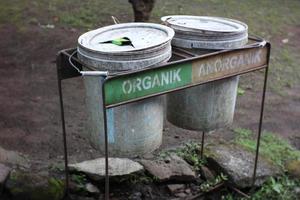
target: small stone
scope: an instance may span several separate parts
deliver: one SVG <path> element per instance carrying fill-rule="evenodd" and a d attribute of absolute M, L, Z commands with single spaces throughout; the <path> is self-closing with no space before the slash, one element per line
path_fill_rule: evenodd
<path fill-rule="evenodd" d="M 136 192 L 128 197 L 130 198 L 128 199 L 133 200 L 142 200 L 141 196 L 142 198 L 142 193 L 140 192 Z"/>
<path fill-rule="evenodd" d="M 40 27 L 44 29 L 54 29 L 55 27 L 55 25 L 51 24 L 39 24 Z"/>
<path fill-rule="evenodd" d="M 123 176 L 142 171 L 144 167 L 140 164 L 129 159 L 125 158 L 109 158 L 108 165 L 109 163 L 109 176 L 113 177 L 114 176 Z M 104 178 L 105 176 L 105 158 L 97 158 L 99 159 L 90 160 L 79 163 L 74 164 L 70 164 L 69 166 L 71 170 L 82 172 L 89 176 L 92 179 L 97 180 L 95 181 L 100 180 Z"/>
<path fill-rule="evenodd" d="M 155 157 L 152 153 L 148 153 L 142 156 L 144 157 L 142 158 L 147 159 L 153 159 Z"/>
<path fill-rule="evenodd" d="M 188 195 L 182 192 L 180 193 L 176 193 L 175 196 L 178 197 L 183 198 L 187 196 Z"/>
<path fill-rule="evenodd" d="M 69 182 L 69 190 L 73 193 L 79 193 L 82 189 L 83 187 L 71 180 Z"/>
<path fill-rule="evenodd" d="M 300 179 L 300 160 L 295 160 L 291 161 L 286 164 L 286 168 L 289 174 L 293 175 L 292 176 L 297 178 Z"/>
<path fill-rule="evenodd" d="M 1 193 L 2 192 L 7 179 L 8 179 L 11 169 L 8 167 L 0 163 L 0 195 Z"/>
<path fill-rule="evenodd" d="M 199 185 L 193 184 L 191 184 L 191 189 L 194 191 L 199 191 L 200 189 L 200 185 L 199 187 L 200 183 Z"/>
<path fill-rule="evenodd" d="M 190 190 L 189 188 L 185 190 L 185 192 L 186 194 L 190 194 L 191 192 L 191 188 Z"/>
<path fill-rule="evenodd" d="M 287 38 L 283 39 L 282 38 L 282 43 L 285 44 L 289 42 L 289 39 Z"/>
<path fill-rule="evenodd" d="M 85 186 L 86 189 L 89 193 L 98 194 L 100 193 L 99 189 L 94 185 L 90 183 L 87 183 Z"/>
<path fill-rule="evenodd" d="M 295 195 L 296 193 L 299 197 L 300 193 L 300 187 L 298 187 L 294 188 Z"/>
<path fill-rule="evenodd" d="M 180 190 L 184 189 L 185 185 L 183 184 L 171 184 L 167 185 L 167 187 L 171 194 L 172 192 L 172 194 L 175 193 Z"/>
<path fill-rule="evenodd" d="M 8 177 L 10 173 L 11 169 L 8 167 L 0 163 L 0 185 L 3 184 L 4 184 Z"/>
<path fill-rule="evenodd" d="M 215 176 L 211 170 L 205 166 L 201 166 L 201 169 L 200 167 L 202 177 L 206 178 L 205 179 L 205 180 L 210 181 L 214 180 L 215 178 Z"/>
<path fill-rule="evenodd" d="M 140 162 L 148 172 L 158 179 L 160 182 L 172 180 L 175 181 L 184 181 L 188 182 L 192 181 L 196 179 L 196 175 L 191 166 L 185 161 L 181 158 L 179 157 L 175 154 L 172 154 L 163 160 L 159 159 L 155 160 L 141 160 Z"/>
<path fill-rule="evenodd" d="M 28 160 L 26 156 L 22 154 L 15 151 L 5 150 L 4 148 L 0 147 L 0 163 L 15 165 L 19 166 L 23 168 L 30 168 L 30 165 Z"/>

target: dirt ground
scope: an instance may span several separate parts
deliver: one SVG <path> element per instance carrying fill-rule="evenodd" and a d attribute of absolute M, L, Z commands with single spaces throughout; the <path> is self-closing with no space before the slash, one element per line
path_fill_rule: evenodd
<path fill-rule="evenodd" d="M 56 73 L 55 56 L 58 51 L 62 49 L 75 46 L 75 42 L 81 31 L 72 31 L 61 28 L 47 31 L 34 26 L 26 33 L 18 33 L 13 26 L 7 25 L 0 28 L 1 40 L 1 46 L 0 50 L 1 60 L 0 99 L 1 103 L 0 124 L 1 133 L 0 138 L 0 145 L 4 148 L 21 152 L 30 156 L 34 163 L 45 164 L 61 160 L 63 151 L 62 146 L 60 115 Z M 73 161 L 96 157 L 97 153 L 89 144 L 88 140 L 84 137 L 86 116 L 84 101 L 84 92 L 83 83 L 81 77 L 63 81 L 63 88 L 66 111 L 69 152 Z M 263 129 L 275 132 L 290 140 L 300 150 L 299 122 L 300 116 L 300 86 L 285 89 L 289 96 L 283 97 L 269 91 L 267 95 L 264 124 Z M 262 81 L 262 72 L 254 75 L 246 75 L 244 82 L 251 82 L 255 79 L 254 88 L 246 90 L 245 95 L 238 97 L 234 126 L 256 129 L 258 120 L 261 95 L 261 87 L 256 88 L 258 80 Z M 169 147 L 190 140 L 200 140 L 200 133 L 177 128 L 167 123 L 162 147 Z M 222 131 L 219 132 L 218 136 L 222 137 Z M 300 32 L 298 32 L 296 37 L 300 37 Z M 210 134 L 213 138 L 217 135 Z M 242 82 L 244 77 L 241 77 Z"/>
<path fill-rule="evenodd" d="M 47 28 L 39 26 L 33 23 L 28 25 L 25 30 L 20 30 L 16 25 L 9 23 L 3 23 L 0 27 L 0 103 L 0 146 L 6 149 L 20 152 L 29 156 L 32 164 L 31 170 L 40 170 L 50 165 L 62 162 L 63 148 L 58 94 L 55 59 L 58 51 L 65 48 L 75 47 L 78 36 L 84 32 L 80 29 L 58 26 L 54 28 Z M 85 136 L 85 127 L 87 116 L 85 109 L 84 88 L 81 77 L 63 81 L 63 85 L 69 153 L 72 162 L 98 157 L 99 153 L 89 145 L 88 140 Z M 263 129 L 276 133 L 291 141 L 296 148 L 300 149 L 300 85 L 294 85 L 281 88 L 286 94 L 282 95 L 269 89 L 267 95 Z M 249 128 L 256 130 L 259 117 L 263 72 L 241 76 L 241 85 L 246 91 L 244 95 L 238 97 L 233 127 Z M 162 148 L 166 148 L 184 143 L 191 140 L 200 140 L 201 136 L 200 132 L 188 131 L 176 127 L 167 123 L 163 138 Z M 300 25 L 284 27 L 292 33 L 289 39 L 289 44 L 293 50 L 300 52 Z M 222 138 L 229 139 L 228 129 L 209 134 L 211 138 Z M 272 36 L 271 42 L 278 47 L 282 44 L 282 34 Z"/>

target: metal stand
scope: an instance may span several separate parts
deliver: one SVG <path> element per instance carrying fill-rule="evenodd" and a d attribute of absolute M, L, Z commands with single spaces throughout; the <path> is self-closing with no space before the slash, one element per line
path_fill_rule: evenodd
<path fill-rule="evenodd" d="M 264 79 L 263 91 L 262 96 L 261 107 L 260 112 L 260 116 L 258 130 L 256 146 L 256 150 L 254 166 L 252 181 L 252 190 L 255 186 L 256 177 L 256 173 L 257 167 L 259 154 L 260 142 L 261 134 L 262 130 L 263 118 L 264 111 L 265 99 L 267 83 L 268 75 L 268 65 L 265 70 Z"/>
<path fill-rule="evenodd" d="M 64 155 L 65 176 L 65 197 L 66 199 L 69 195 L 69 174 L 68 161 L 67 142 L 65 125 L 64 108 L 63 101 L 62 88 L 61 81 L 62 79 L 59 67 L 57 67 L 58 83 L 58 87 L 60 104 L 62 128 L 63 137 Z M 61 59 L 59 56 L 57 59 L 57 66 L 59 66 Z"/>
<path fill-rule="evenodd" d="M 81 76 L 98 76 L 103 78 L 102 86 L 103 113 L 105 136 L 105 200 L 109 200 L 109 173 L 108 164 L 109 160 L 108 149 L 108 143 L 107 122 L 106 109 L 152 97 L 165 94 L 190 87 L 238 75 L 251 72 L 262 69 L 265 69 L 263 90 L 260 113 L 256 149 L 252 182 L 252 186 L 254 189 L 255 183 L 259 152 L 261 133 L 262 129 L 264 105 L 265 101 L 266 90 L 268 74 L 268 68 L 270 53 L 270 44 L 262 40 L 255 38 L 249 38 L 255 42 L 240 49 L 226 50 L 204 55 L 196 55 L 189 51 L 177 48 L 174 47 L 173 54 L 181 58 L 182 59 L 159 66 L 155 68 L 138 70 L 136 71 L 118 73 L 108 76 L 107 72 L 92 71 L 82 72 L 82 65 L 76 57 L 72 57 L 77 49 L 68 49 L 60 51 L 57 56 L 57 68 L 58 86 L 60 103 L 61 117 L 62 130 L 64 150 L 65 180 L 65 197 L 69 197 L 69 173 L 68 162 L 67 139 L 66 134 L 64 110 L 62 90 L 62 85 L 61 81 L 65 79 Z M 241 53 L 241 51 L 250 52 L 253 50 L 257 50 L 264 47 L 264 51 L 267 51 L 267 61 L 259 63 L 256 65 L 246 67 L 230 73 L 216 73 L 216 78 L 204 78 L 195 83 L 193 82 L 188 85 L 170 89 L 147 95 L 133 99 L 120 100 L 119 102 L 106 105 L 105 99 L 106 101 L 105 85 L 110 83 L 119 78 L 127 78 L 147 72 L 148 74 L 152 70 L 156 72 L 160 70 L 168 68 L 172 69 L 172 67 L 182 64 L 186 67 L 188 65 L 192 66 L 193 63 L 197 64 L 207 58 L 214 58 L 220 55 L 224 57 L 225 55 L 229 56 L 235 53 Z M 201 153 L 201 160 L 204 156 L 204 152 L 205 132 L 202 132 Z"/>
<path fill-rule="evenodd" d="M 108 154 L 108 139 L 107 122 L 106 108 L 105 103 L 105 87 L 104 89 L 106 79 L 104 79 L 102 86 L 102 93 L 103 111 L 104 126 L 105 136 L 105 200 L 108 200 L 109 198 L 109 180 L 108 163 L 109 162 L 108 159 L 109 155 Z"/>
<path fill-rule="evenodd" d="M 204 154 L 204 143 L 205 133 L 203 130 L 202 135 L 201 147 L 201 151 L 200 156 L 202 157 L 200 157 L 202 161 Z"/>

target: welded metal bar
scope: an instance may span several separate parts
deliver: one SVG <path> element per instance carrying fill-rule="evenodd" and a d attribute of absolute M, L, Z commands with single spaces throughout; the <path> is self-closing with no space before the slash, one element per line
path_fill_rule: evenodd
<path fill-rule="evenodd" d="M 206 132 L 202 131 L 202 135 L 201 148 L 201 152 L 200 157 L 201 155 L 201 160 L 203 160 L 204 150 L 204 143 L 205 133 Z"/>
<path fill-rule="evenodd" d="M 81 76 L 81 74 L 72 67 L 71 66 L 69 62 L 69 58 L 71 54 L 69 52 L 72 50 L 67 49 L 59 52 L 57 56 L 57 59 L 61 59 L 60 60 L 57 67 L 58 69 L 58 75 L 60 76 L 60 80 L 62 80 L 77 77 Z M 76 60 L 78 59 L 73 58 L 74 61 L 72 62 L 76 63 L 77 67 L 80 69 L 83 67 L 78 65 L 80 63 Z"/>
<path fill-rule="evenodd" d="M 205 84 L 213 82 L 220 80 L 223 80 L 227 78 L 239 75 L 241 75 L 256 71 L 263 69 L 268 66 L 266 65 L 261 67 L 251 69 L 243 72 L 236 73 L 226 76 L 220 77 L 222 78 L 217 78 L 213 80 L 202 82 L 204 83 L 199 83 L 192 85 L 180 87 L 166 91 L 153 94 L 142 97 L 137 98 L 133 100 L 124 101 L 120 103 L 116 103 L 111 105 L 108 105 L 105 107 L 110 108 L 117 107 L 123 105 L 134 102 L 136 102 L 153 97 L 158 96 L 165 94 L 171 93 L 177 91 L 186 89 L 191 88 L 196 86 Z"/>
<path fill-rule="evenodd" d="M 182 58 L 187 58 L 192 57 L 185 54 L 180 53 L 174 50 L 172 53 L 172 54 Z"/>
<path fill-rule="evenodd" d="M 179 47 L 171 47 L 176 51 L 178 51 L 189 55 L 189 57 L 195 57 L 200 55 L 189 51 L 185 49 L 183 49 Z"/>
<path fill-rule="evenodd" d="M 107 109 L 105 105 L 105 83 L 107 79 L 106 78 L 108 77 L 104 77 L 104 79 L 102 83 L 102 97 L 103 115 L 104 126 L 105 142 L 105 200 L 109 200 L 109 180 L 108 163 L 109 165 L 108 156 L 109 158 L 108 151 L 108 141 L 107 124 L 107 114 L 106 109 Z"/>
<path fill-rule="evenodd" d="M 227 188 L 228 187 L 239 194 L 247 199 L 248 199 L 252 198 L 247 194 L 243 192 L 237 188 L 231 185 L 227 184 Z"/>
<path fill-rule="evenodd" d="M 260 115 L 258 131 L 256 146 L 256 150 L 254 166 L 252 181 L 252 189 L 254 188 L 256 179 L 257 166 L 258 162 L 259 152 L 260 145 L 261 133 L 262 129 L 263 117 L 265 102 L 265 97 L 267 84 L 268 72 L 268 67 L 265 68 L 264 80 L 263 91 L 261 104 Z"/>
<path fill-rule="evenodd" d="M 106 102 L 108 107 L 112 107 L 143 99 L 168 93 L 172 91 L 175 91 L 214 81 L 223 79 L 234 76 L 239 75 L 267 67 L 267 54 L 270 49 L 268 43 L 260 51 L 260 47 L 252 47 L 248 49 L 243 49 L 236 52 L 232 51 L 228 51 L 218 54 L 207 54 L 203 57 L 201 56 L 194 58 L 190 61 L 191 58 L 184 59 L 165 64 L 154 68 L 148 68 L 118 73 L 119 74 L 110 74 L 108 78 L 109 80 L 106 85 L 110 87 L 115 84 L 114 92 L 121 93 L 116 96 L 110 96 L 110 101 Z M 147 93 L 138 92 L 134 95 L 128 95 L 122 92 L 121 80 L 135 81 L 133 79 L 139 78 L 145 74 L 158 73 L 163 73 L 164 71 L 174 69 L 179 68 L 186 71 L 187 74 L 182 76 L 182 78 L 186 77 L 185 78 L 187 82 L 182 81 L 175 84 L 168 88 L 164 87 L 157 87 L 157 92 L 142 90 Z M 262 52 L 261 57 L 253 56 L 253 61 L 249 62 L 245 60 L 244 64 L 240 67 L 236 67 L 234 70 L 230 69 L 225 69 L 223 71 L 219 71 L 215 73 L 210 72 L 210 74 L 204 74 L 199 73 L 203 67 L 208 62 L 214 62 L 219 59 L 220 56 L 223 59 L 228 59 L 237 58 L 237 56 L 247 54 L 257 55 Z M 191 80 L 187 81 L 187 76 L 191 77 Z"/>
<path fill-rule="evenodd" d="M 203 196 L 207 194 L 215 191 L 223 187 L 225 184 L 226 183 L 222 182 L 212 187 L 209 191 L 203 192 L 200 193 L 184 199 L 188 200 L 193 200 L 198 199 Z"/>
<path fill-rule="evenodd" d="M 62 92 L 61 77 L 60 68 L 62 63 L 61 62 L 61 58 L 62 57 L 58 56 L 57 61 L 57 73 L 58 85 L 59 97 L 60 105 L 61 117 L 61 121 L 63 137 L 64 155 L 65 176 L 65 197 L 67 196 L 68 198 L 69 194 L 69 175 L 68 160 L 67 141 L 66 137 L 65 120 L 64 112 L 63 97 Z"/>

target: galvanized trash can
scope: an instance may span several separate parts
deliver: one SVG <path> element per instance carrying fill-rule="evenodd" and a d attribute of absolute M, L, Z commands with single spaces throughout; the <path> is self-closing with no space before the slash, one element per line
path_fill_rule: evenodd
<path fill-rule="evenodd" d="M 112 72 L 136 69 L 155 66 L 163 62 L 167 62 L 171 56 L 171 40 L 174 35 L 174 31 L 169 27 L 157 24 L 147 23 L 125 23 L 105 27 L 85 33 L 78 38 L 78 57 L 80 61 L 96 70 L 101 71 L 106 70 Z M 152 98 L 109 109 L 107 111 L 108 136 L 109 148 L 109 156 L 121 156 L 131 157 L 154 151 L 160 146 L 162 141 L 163 119 L 163 102 L 161 96 Z M 88 136 L 93 146 L 104 153 L 104 130 L 103 121 L 101 77 L 85 76 L 84 81 L 86 92 L 86 100 L 88 115 Z M 141 83 L 132 83 L 132 90 L 139 90 Z M 124 45 L 118 43 L 121 37 L 128 43 Z M 84 70 L 89 70 L 85 67 Z"/>
<path fill-rule="evenodd" d="M 167 119 L 176 126 L 191 130 L 209 131 L 226 126 L 232 123 L 233 119 L 236 100 L 237 90 L 239 77 L 238 76 L 216 81 L 177 92 L 168 94 L 167 99 Z M 162 22 L 175 30 L 175 35 L 172 41 L 172 45 L 183 48 L 191 49 L 199 54 L 209 53 L 216 50 L 236 48 L 240 47 L 246 44 L 248 40 L 248 28 L 246 24 L 235 20 L 216 17 L 210 17 L 192 16 L 179 15 L 175 16 L 168 16 L 162 17 Z"/>

